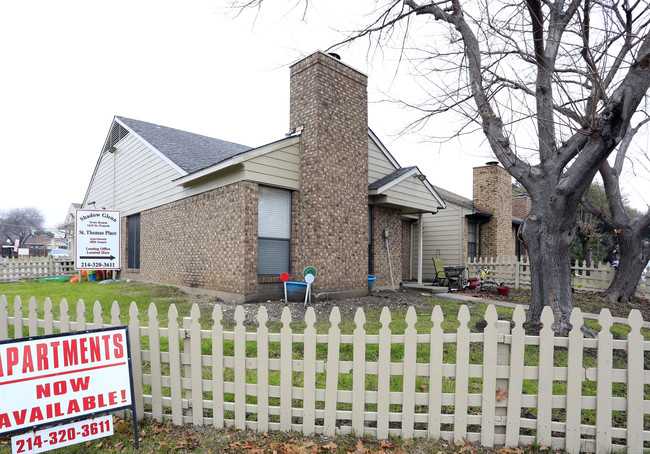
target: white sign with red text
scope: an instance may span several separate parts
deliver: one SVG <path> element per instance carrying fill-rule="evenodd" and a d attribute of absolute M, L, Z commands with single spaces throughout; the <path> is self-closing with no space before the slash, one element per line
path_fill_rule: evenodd
<path fill-rule="evenodd" d="M 120 230 L 120 212 L 108 210 L 76 210 L 75 225 L 76 238 L 75 245 L 75 270 L 116 270 L 121 268 L 120 263 L 121 250 L 120 243 L 121 239 Z"/>
<path fill-rule="evenodd" d="M 35 454 L 49 451 L 71 445 L 81 443 L 108 436 L 113 435 L 113 419 L 112 415 L 108 415 L 49 428 L 33 432 L 28 432 L 11 438 L 12 448 L 12 454 Z"/>
<path fill-rule="evenodd" d="M 21 340 L 0 341 L 0 435 L 7 434 L 90 415 L 130 407 L 132 403 L 130 363 L 128 353 L 128 327 L 120 327 L 57 335 L 44 336 Z"/>

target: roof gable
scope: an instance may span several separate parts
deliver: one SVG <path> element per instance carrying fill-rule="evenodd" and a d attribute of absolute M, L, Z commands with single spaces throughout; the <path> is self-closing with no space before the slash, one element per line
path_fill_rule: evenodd
<path fill-rule="evenodd" d="M 144 140 L 176 165 L 188 173 L 192 173 L 228 159 L 252 149 L 251 147 L 163 126 L 123 117 L 116 117 L 117 120 Z"/>

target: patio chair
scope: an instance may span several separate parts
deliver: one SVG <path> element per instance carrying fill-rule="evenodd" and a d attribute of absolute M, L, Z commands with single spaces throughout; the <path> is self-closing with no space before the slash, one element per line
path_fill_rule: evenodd
<path fill-rule="evenodd" d="M 433 286 L 448 286 L 448 279 L 444 270 L 442 259 L 438 258 L 433 258 L 434 272 L 434 277 Z"/>

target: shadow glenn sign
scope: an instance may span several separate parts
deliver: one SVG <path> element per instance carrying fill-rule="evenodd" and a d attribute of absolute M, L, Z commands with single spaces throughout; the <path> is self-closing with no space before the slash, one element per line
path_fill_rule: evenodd
<path fill-rule="evenodd" d="M 75 225 L 75 270 L 120 270 L 121 257 L 121 224 L 119 211 L 103 210 L 76 210 Z"/>
<path fill-rule="evenodd" d="M 4 341 L 0 341 L 0 436 L 21 432 L 53 424 L 129 408 L 134 410 L 128 326 Z"/>

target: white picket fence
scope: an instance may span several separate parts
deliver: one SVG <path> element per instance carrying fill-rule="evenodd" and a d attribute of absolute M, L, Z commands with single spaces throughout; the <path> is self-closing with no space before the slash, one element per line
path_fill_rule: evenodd
<path fill-rule="evenodd" d="M 479 268 L 486 268 L 490 270 L 490 278 L 498 282 L 503 282 L 515 288 L 524 287 L 530 287 L 531 278 L 530 265 L 526 257 L 519 260 L 515 257 L 499 257 L 495 258 L 484 258 L 469 260 L 467 266 L 469 277 L 476 277 Z M 572 267 L 572 275 L 573 287 L 580 290 L 602 292 L 608 288 L 617 270 L 608 264 L 599 263 L 595 266 L 587 267 L 585 261 L 581 265 L 577 260 Z M 637 285 L 637 295 L 646 298 L 650 297 L 650 272 L 646 271 L 641 277 Z"/>
<path fill-rule="evenodd" d="M 637 454 L 650 446 L 650 404 L 644 390 L 650 383 L 650 374 L 646 368 L 650 345 L 641 332 L 643 321 L 639 311 L 631 311 L 628 321 L 630 331 L 625 340 L 615 339 L 610 331 L 613 321 L 608 309 L 602 311 L 598 322 L 602 329 L 597 339 L 584 339 L 580 330 L 583 320 L 580 310 L 575 308 L 571 320 L 574 328 L 568 337 L 556 337 L 550 328 L 554 316 L 548 307 L 543 312 L 544 327 L 539 336 L 526 335 L 522 326 L 526 316 L 521 305 L 513 313 L 514 328 L 509 321 L 498 321 L 495 306 L 487 306 L 484 332 L 470 332 L 470 311 L 462 305 L 457 316 L 458 327 L 454 333 L 443 330 L 444 315 L 439 305 L 432 310 L 428 333 L 416 332 L 417 314 L 411 306 L 405 315 L 406 328 L 400 333 L 391 332 L 392 313 L 385 307 L 381 313 L 378 335 L 365 332 L 366 316 L 360 308 L 356 313 L 354 333 L 343 335 L 339 326 L 341 319 L 338 308 L 332 309 L 328 333 L 316 333 L 316 317 L 313 308 L 308 309 L 301 332 L 294 332 L 289 308 L 283 309 L 280 332 L 269 332 L 267 309 L 253 305 L 259 326 L 252 332 L 245 329 L 245 307 L 236 307 L 233 331 L 224 330 L 221 306 L 213 306 L 211 329 L 201 329 L 199 305 L 194 304 L 189 317 L 179 319 L 175 305 L 169 306 L 167 327 L 159 327 L 157 306 L 149 305 L 146 324 L 141 324 L 138 308 L 134 301 L 128 315 L 137 414 L 182 424 L 224 426 L 261 431 L 275 430 L 333 435 L 354 433 L 384 439 L 390 436 L 442 438 L 459 442 L 465 440 L 485 446 L 537 444 L 573 452 L 607 453 L 622 450 Z M 90 321 L 83 300 L 76 304 L 76 320 L 72 322 L 65 298 L 59 305 L 60 318 L 54 321 L 52 301 L 45 299 L 41 315 L 34 297 L 25 309 L 19 296 L 14 301 L 11 317 L 6 297 L 0 296 L 0 339 L 121 325 L 120 312 L 116 301 L 105 319 L 100 302 L 94 302 Z"/>
<path fill-rule="evenodd" d="M 36 258 L 31 258 L 3 259 L 0 265 L 0 283 L 4 283 L 21 280 L 34 280 L 40 278 L 55 276 L 67 276 L 71 277 L 75 275 L 74 264 L 74 260 L 69 260 L 53 259 L 45 257 L 40 257 Z"/>

